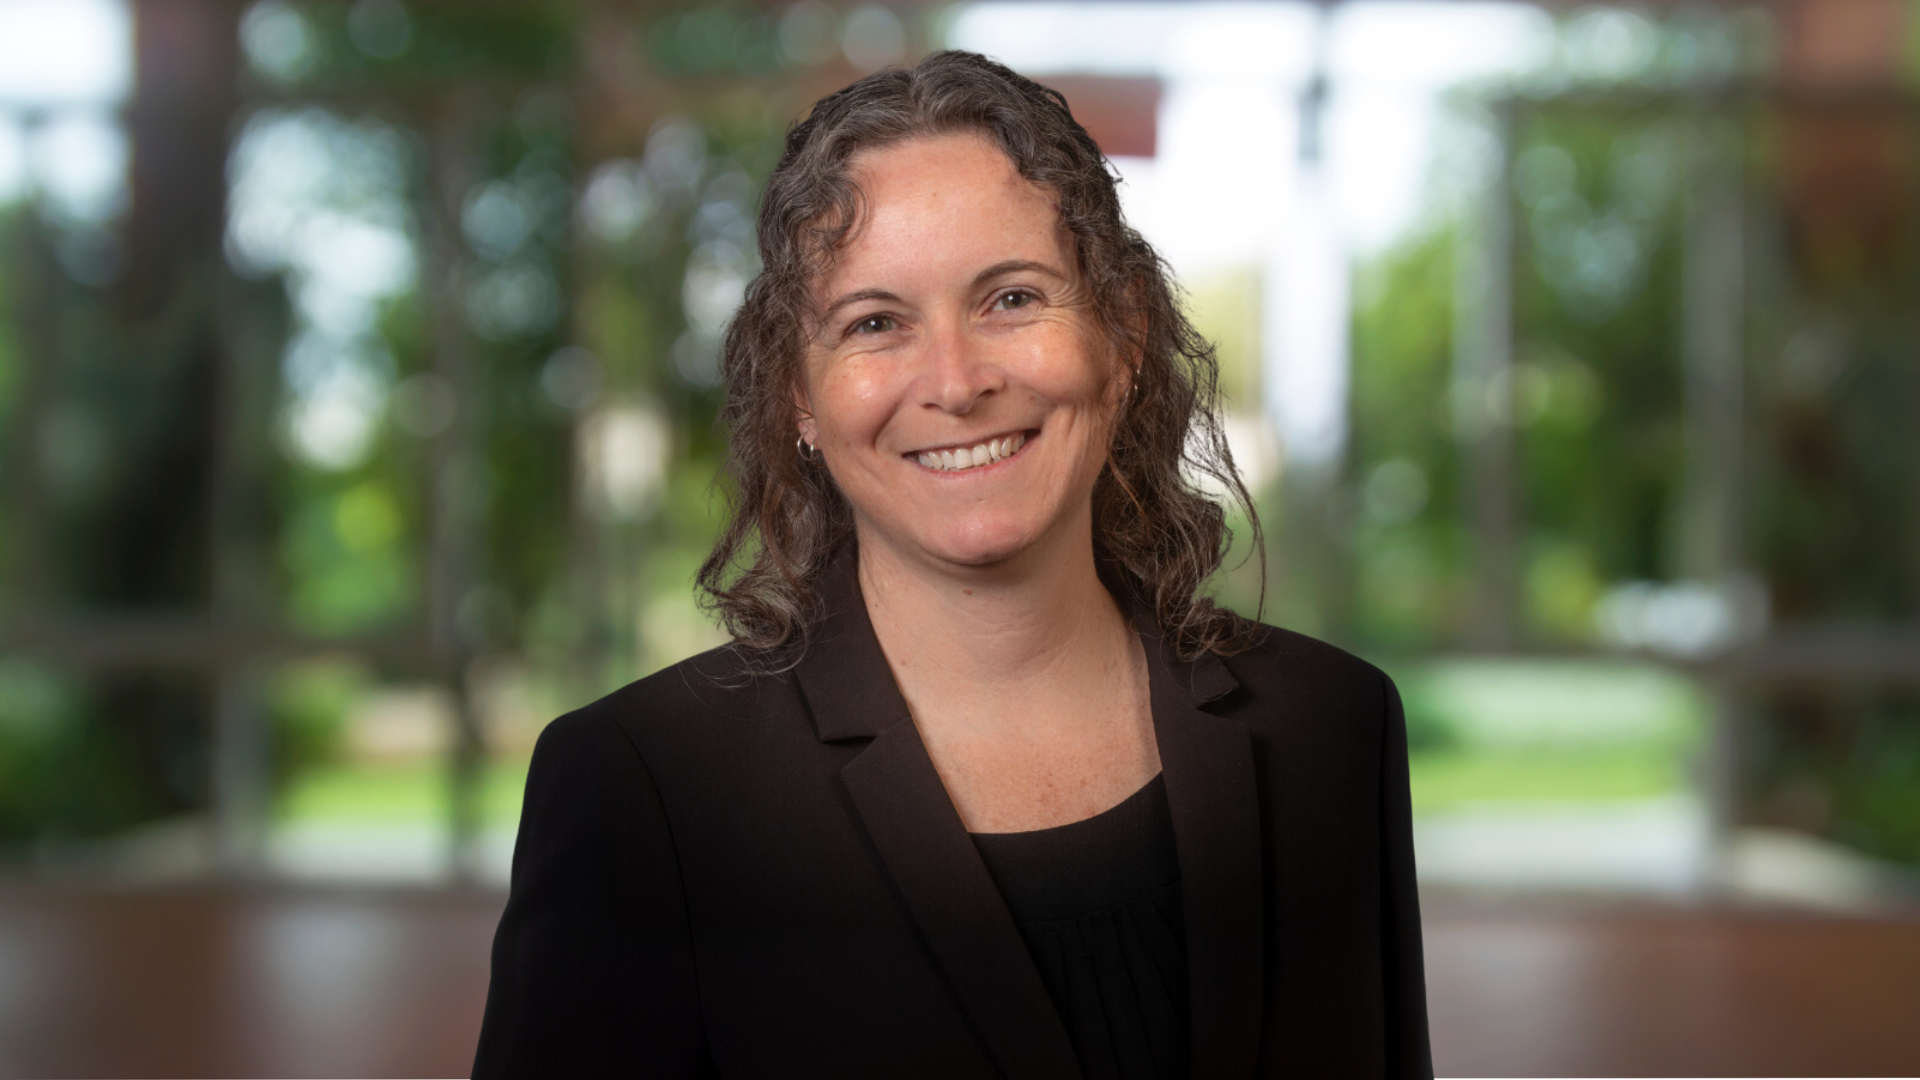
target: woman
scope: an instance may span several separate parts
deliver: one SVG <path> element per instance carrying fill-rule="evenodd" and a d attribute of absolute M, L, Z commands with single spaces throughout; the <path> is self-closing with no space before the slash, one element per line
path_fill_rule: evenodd
<path fill-rule="evenodd" d="M 475 1076 L 1020 1077 L 1430 1076 L 1400 704 L 1381 672 L 1325 644 L 1246 622 L 1195 595 L 1225 550 L 1224 512 L 1194 489 L 1182 468 L 1210 473 L 1244 501 L 1214 416 L 1214 357 L 1179 313 L 1155 253 L 1123 223 L 1107 164 L 1058 96 L 978 56 L 947 52 L 832 94 L 793 130 L 765 197 L 758 231 L 764 267 L 729 331 L 724 358 L 739 504 L 700 581 L 736 642 L 654 675 L 550 725 L 534 756 Z"/>

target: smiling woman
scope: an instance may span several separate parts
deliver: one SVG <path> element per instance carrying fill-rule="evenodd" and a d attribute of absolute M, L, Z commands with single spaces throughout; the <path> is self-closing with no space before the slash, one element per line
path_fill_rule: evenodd
<path fill-rule="evenodd" d="M 830 95 L 792 130 L 760 212 L 761 273 L 728 331 L 724 359 L 737 505 L 700 581 L 734 639 L 551 724 L 535 752 L 475 1075 L 1215 1077 L 1298 1071 L 1312 1075 L 1431 1077 L 1408 813 L 1404 723 L 1393 685 L 1374 668 L 1324 644 L 1236 617 L 1198 594 L 1225 551 L 1224 510 L 1193 486 L 1200 473 L 1245 502 L 1214 411 L 1214 355 L 1181 315 L 1157 255 L 1121 218 L 1111 170 L 1059 96 L 979 56 L 947 52 Z"/>
<path fill-rule="evenodd" d="M 1122 218 L 1113 171 L 1057 94 L 967 53 L 931 56 L 913 70 L 871 76 L 821 101 L 794 130 L 765 195 L 759 224 L 763 267 L 728 332 L 725 357 L 731 458 L 741 500 L 700 579 L 736 640 L 760 648 L 789 644 L 806 633 L 815 582 L 855 531 L 855 514 L 838 477 L 789 452 L 807 388 L 827 352 L 867 350 L 840 345 L 836 338 L 918 331 L 922 344 L 933 312 L 906 309 L 902 288 L 927 288 L 932 266 L 920 267 L 917 280 L 888 280 L 888 269 L 909 270 L 938 250 L 957 281 L 944 286 L 1010 315 L 1034 300 L 1046 332 L 1074 324 L 1113 391 L 1104 459 L 1092 482 L 1091 531 L 1101 562 L 1140 591 L 1182 656 L 1244 648 L 1254 627 L 1197 595 L 1226 550 L 1225 512 L 1193 486 L 1197 476 L 1230 493 L 1259 527 L 1218 423 L 1215 355 L 1179 309 L 1160 257 Z M 968 342 L 979 343 L 991 322 L 976 320 Z M 966 177 L 940 175 L 949 166 L 972 169 Z M 863 265 L 865 278 L 849 276 L 849 261 Z"/>

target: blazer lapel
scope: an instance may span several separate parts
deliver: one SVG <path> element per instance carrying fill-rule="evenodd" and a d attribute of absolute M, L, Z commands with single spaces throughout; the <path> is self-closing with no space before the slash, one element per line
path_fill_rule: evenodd
<path fill-rule="evenodd" d="M 980 1035 L 1008 1078 L 1079 1078 L 1077 1060 L 1060 1019 L 1007 908 L 950 802 L 913 723 L 909 718 L 893 725 L 841 771 L 842 778 L 868 833 L 957 996 L 976 1023 Z"/>
<path fill-rule="evenodd" d="M 1210 654 L 1189 665 L 1173 658 L 1151 620 L 1135 613 L 1148 658 L 1154 723 L 1180 866 L 1190 988 L 1193 1080 L 1250 1076 L 1256 1067 L 1263 1014 L 1264 907 L 1260 813 L 1250 734 L 1242 723 L 1206 713 L 1199 707 L 1238 686 L 1222 662 Z"/>
<path fill-rule="evenodd" d="M 1080 1074 L 1072 1045 L 1014 921 L 949 798 L 910 716 L 868 620 L 849 553 L 838 559 L 819 585 L 822 610 L 795 672 L 821 740 L 870 739 L 870 744 L 842 768 L 840 775 L 862 825 L 957 998 L 1002 1071 L 1014 1080 L 1078 1080 Z"/>

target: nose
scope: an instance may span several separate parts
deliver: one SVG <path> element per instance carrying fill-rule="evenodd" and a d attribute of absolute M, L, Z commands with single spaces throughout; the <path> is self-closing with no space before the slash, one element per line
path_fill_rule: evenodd
<path fill-rule="evenodd" d="M 986 397 L 1005 389 L 1005 373 L 982 343 L 968 333 L 963 325 L 949 324 L 934 327 L 928 341 L 923 382 L 923 405 L 954 415 L 966 415 Z"/>

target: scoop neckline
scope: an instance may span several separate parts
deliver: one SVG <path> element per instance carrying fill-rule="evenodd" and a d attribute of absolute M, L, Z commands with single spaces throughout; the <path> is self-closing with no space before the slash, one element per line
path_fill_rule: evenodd
<path fill-rule="evenodd" d="M 1162 785 L 1164 770 L 1156 773 L 1139 788 L 1112 806 L 1090 817 L 1042 829 L 1005 832 L 969 832 L 969 837 L 985 839 L 989 842 L 997 838 L 1026 837 L 1061 834 L 1102 822 L 1126 810 L 1148 797 L 1154 790 Z"/>

